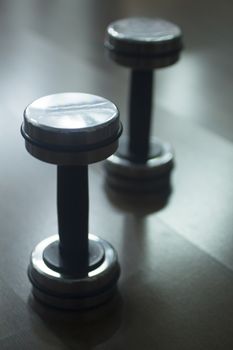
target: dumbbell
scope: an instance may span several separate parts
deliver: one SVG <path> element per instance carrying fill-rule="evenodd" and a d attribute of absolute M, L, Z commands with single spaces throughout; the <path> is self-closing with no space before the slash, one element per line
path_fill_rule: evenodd
<path fill-rule="evenodd" d="M 131 68 L 130 92 L 129 105 L 129 136 L 121 138 L 120 144 L 117 153 L 111 156 L 106 162 L 107 178 L 107 182 L 111 187 L 126 191 L 141 192 L 155 192 L 166 189 L 170 186 L 170 176 L 174 161 L 174 156 L 172 148 L 168 143 L 156 138 L 150 138 L 151 117 L 152 113 L 153 81 L 153 70 L 159 68 L 167 67 L 178 61 L 180 53 L 182 49 L 182 34 L 180 28 L 174 24 L 161 19 L 141 18 L 128 18 L 111 23 L 106 29 L 105 46 L 110 58 L 120 65 Z"/>
<path fill-rule="evenodd" d="M 88 164 L 102 160 L 108 157 L 116 151 L 118 144 L 118 139 L 122 131 L 118 109 L 113 103 L 101 97 L 82 93 L 63 93 L 43 97 L 35 101 L 27 107 L 24 113 L 24 120 L 21 128 L 21 132 L 25 140 L 25 147 L 30 154 L 40 160 L 57 165 L 57 199 L 58 235 L 54 235 L 40 242 L 32 252 L 28 269 L 28 275 L 32 285 L 32 291 L 35 297 L 44 303 L 58 308 L 80 310 L 94 307 L 105 302 L 113 296 L 116 290 L 116 285 L 120 272 L 117 254 L 113 247 L 106 241 L 94 235 L 88 233 L 88 216 L 89 208 L 88 185 Z"/>

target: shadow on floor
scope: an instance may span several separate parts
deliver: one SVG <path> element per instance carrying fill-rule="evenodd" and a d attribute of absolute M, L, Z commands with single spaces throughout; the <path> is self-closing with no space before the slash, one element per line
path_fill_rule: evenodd
<path fill-rule="evenodd" d="M 89 349 L 89 347 L 96 346 L 105 342 L 112 337 L 120 327 L 121 323 L 122 307 L 123 301 L 118 291 L 114 298 L 107 303 L 97 308 L 86 311 L 79 312 L 71 311 L 63 311 L 49 307 L 40 303 L 31 294 L 28 301 L 29 306 L 40 318 L 49 330 L 51 331 L 66 344 L 70 346 L 75 346 L 82 345 Z M 38 327 L 33 330 L 38 333 Z"/>

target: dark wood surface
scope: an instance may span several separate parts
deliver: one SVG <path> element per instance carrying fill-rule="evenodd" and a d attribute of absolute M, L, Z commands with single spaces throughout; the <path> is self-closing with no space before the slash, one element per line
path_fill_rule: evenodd
<path fill-rule="evenodd" d="M 233 225 L 232 207 L 233 199 L 233 122 L 232 75 L 233 71 L 232 18 L 233 5 L 229 2 L 168 0 L 148 1 L 121 1 L 113 3 L 109 1 L 7 0 L 0 2 L 0 73 L 1 78 L 0 141 L 1 170 L 0 175 L 0 349 L 190 349 L 231 350 L 233 346 Z M 56 168 L 38 161 L 27 154 L 19 131 L 24 107 L 35 98 L 54 92 L 77 91 L 94 93 L 111 99 L 119 106 L 127 134 L 128 71 L 110 62 L 105 56 L 103 46 L 104 29 L 113 20 L 130 15 L 147 13 L 172 20 L 181 25 L 185 35 L 186 48 L 180 62 L 173 67 L 159 71 L 156 75 L 156 92 L 152 134 L 169 140 L 176 150 L 176 167 L 172 177 L 173 188 L 170 198 L 164 207 L 157 199 L 121 197 L 106 189 L 102 164 L 92 165 L 90 171 L 90 231 L 110 241 L 118 251 L 122 270 L 118 297 L 105 307 L 83 314 L 60 312 L 38 305 L 30 295 L 30 285 L 26 273 L 31 249 L 42 239 L 57 232 L 55 188 Z"/>

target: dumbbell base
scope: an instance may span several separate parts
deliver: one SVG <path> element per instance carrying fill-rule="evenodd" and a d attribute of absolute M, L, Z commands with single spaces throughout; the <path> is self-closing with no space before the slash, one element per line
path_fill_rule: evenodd
<path fill-rule="evenodd" d="M 48 305 L 61 309 L 77 310 L 90 309 L 106 302 L 113 296 L 116 290 L 116 284 L 120 274 L 120 268 L 118 262 L 117 254 L 113 247 L 107 242 L 93 235 L 89 235 L 89 240 L 96 242 L 104 248 L 104 260 L 99 266 L 88 272 L 87 276 L 81 278 L 76 276 L 70 275 L 66 273 L 60 273 L 54 270 L 45 263 L 43 256 L 45 249 L 50 245 L 58 241 L 58 236 L 54 235 L 44 240 L 37 245 L 31 255 L 31 258 L 28 270 L 28 275 L 33 287 L 32 290 L 33 295 L 40 301 Z"/>
<path fill-rule="evenodd" d="M 124 152 L 121 153 L 121 146 L 120 151 L 108 158 L 105 162 L 105 166 L 107 173 L 107 184 L 114 189 L 131 192 L 137 192 L 141 193 L 152 192 L 158 192 L 167 190 L 170 186 L 170 177 L 172 169 L 174 165 L 174 154 L 171 146 L 167 143 L 155 138 L 151 141 L 150 150 L 156 150 L 155 154 L 151 153 L 146 161 L 142 162 L 137 162 L 132 158 L 125 156 Z"/>

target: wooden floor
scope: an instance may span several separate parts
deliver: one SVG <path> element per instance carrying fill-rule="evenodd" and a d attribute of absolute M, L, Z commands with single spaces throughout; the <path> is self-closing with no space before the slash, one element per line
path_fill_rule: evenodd
<path fill-rule="evenodd" d="M 230 1 L 172 0 L 142 1 L 76 0 L 1 0 L 0 5 L 0 162 L 0 350 L 33 349 L 105 349 L 228 350 L 233 349 L 233 133 L 233 71 L 232 18 L 233 6 Z M 108 23 L 115 19 L 132 15 L 144 15 L 148 14 L 176 21 L 185 33 L 185 50 L 180 62 L 173 67 L 159 71 L 156 75 L 156 92 L 152 134 L 170 141 L 176 150 L 176 167 L 172 177 L 173 190 L 167 204 L 162 208 L 157 200 L 121 197 L 106 189 L 102 164 L 92 165 L 90 171 L 90 231 L 110 241 L 118 251 L 122 271 L 117 298 L 103 308 L 82 314 L 60 312 L 45 307 L 34 301 L 30 294 L 30 285 L 26 273 L 31 249 L 42 239 L 57 232 L 56 211 L 56 170 L 54 166 L 40 162 L 27 154 L 19 131 L 25 106 L 38 97 L 55 92 L 78 91 L 101 95 L 114 101 L 118 105 L 127 134 L 128 70 L 118 66 L 108 60 L 103 49 L 104 32 Z"/>

